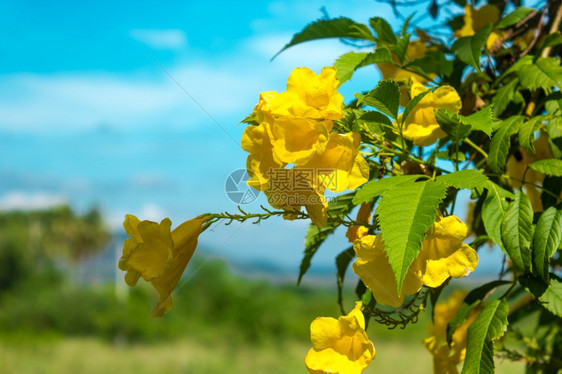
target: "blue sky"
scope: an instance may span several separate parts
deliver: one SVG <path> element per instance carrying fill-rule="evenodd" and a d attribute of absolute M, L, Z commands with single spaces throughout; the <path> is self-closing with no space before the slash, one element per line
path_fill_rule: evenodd
<path fill-rule="evenodd" d="M 288 74 L 294 67 L 307 66 L 317 71 L 351 48 L 333 40 L 314 42 L 289 49 L 271 62 L 271 57 L 308 23 L 323 16 L 321 6 L 332 16 L 344 15 L 363 23 L 376 14 L 397 27 L 398 23 L 388 6 L 374 1 L 174 1 L 162 2 L 138 1 L 54 2 L 5 0 L 0 3 L 0 159 L 0 208 L 38 208 L 61 202 L 69 202 L 79 210 L 98 205 L 112 227 L 119 227 L 125 213 L 133 213 L 142 218 L 157 220 L 169 215 L 175 224 L 204 212 L 233 210 L 237 207 L 224 194 L 224 182 L 231 171 L 245 167 L 245 155 L 238 143 L 244 127 L 237 123 L 253 109 L 260 91 L 272 90 L 283 91 Z M 300 260 L 306 223 L 277 220 L 257 227 L 249 223 L 239 227 L 218 227 L 202 236 L 201 243 L 217 255 L 242 260 L 264 260 L 295 268 Z M 348 101 L 354 92 L 374 87 L 380 77 L 374 68 L 365 68 L 340 90 Z M 331 267 L 333 257 L 348 245 L 341 234 L 321 252 L 314 264 Z M 205 110 L 201 109 L 174 81 L 178 82 Z M 264 198 L 246 208 L 256 211 Z"/>

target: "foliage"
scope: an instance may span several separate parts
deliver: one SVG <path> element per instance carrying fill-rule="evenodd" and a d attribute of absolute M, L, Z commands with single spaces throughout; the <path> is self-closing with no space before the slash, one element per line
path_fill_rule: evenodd
<path fill-rule="evenodd" d="M 518 330 L 524 315 L 538 315 L 537 331 L 559 330 L 561 319 L 560 255 L 562 206 L 560 180 L 562 173 L 562 69 L 560 65 L 562 8 L 560 0 L 540 1 L 536 9 L 521 7 L 519 2 L 496 1 L 477 5 L 457 1 L 440 5 L 432 0 L 427 8 L 434 24 L 424 29 L 411 15 L 397 33 L 382 17 L 372 17 L 367 25 L 346 18 L 322 19 L 305 26 L 280 52 L 297 44 L 325 38 L 338 38 L 367 52 L 350 51 L 317 74 L 306 68 L 295 68 L 288 79 L 286 92 L 263 92 L 243 134 L 242 147 L 248 154 L 249 185 L 264 192 L 275 211 L 262 207 L 264 213 L 208 213 L 199 217 L 207 221 L 198 234 L 214 223 L 265 219 L 279 215 L 286 219 L 310 219 L 313 224 L 307 233 L 299 283 L 321 245 L 340 225 L 354 231 L 353 249 L 342 252 L 336 260 L 339 290 L 351 261 L 341 256 L 357 257 L 351 269 L 359 275 L 358 295 L 365 317 L 393 328 L 415 322 L 429 299 L 437 309 L 442 289 L 448 288 L 448 279 L 468 276 L 478 262 L 476 251 L 487 242 L 497 246 L 505 253 L 505 263 L 497 280 L 474 289 L 456 309 L 455 315 L 436 316 L 434 336 L 425 340 L 426 348 L 434 355 L 435 373 L 454 373 L 464 359 L 462 373 L 493 373 L 495 355 L 525 361 L 529 373 L 552 373 L 562 349 L 561 339 L 534 339 Z M 362 348 L 344 367 L 357 374 L 364 369 L 368 345 L 359 315 L 342 317 L 347 327 L 336 330 L 332 319 L 317 319 L 312 326 L 313 349 L 329 348 L 328 335 L 348 339 L 347 332 L 360 331 Z M 346 105 L 338 90 L 359 68 L 376 64 L 383 78 L 376 86 L 367 87 Z M 469 228 L 454 215 L 456 206 L 467 203 L 459 198 L 459 189 L 471 190 L 470 214 L 475 218 Z M 306 365 L 311 372 L 332 372 L 345 363 L 333 357 L 319 367 L 319 360 Z M 370 204 L 376 214 L 371 223 L 362 216 L 350 217 L 350 212 L 358 204 Z M 164 268 L 152 275 L 141 275 L 148 282 L 168 276 Z M 411 2 L 388 1 L 398 15 Z M 328 203 L 326 190 L 336 193 L 351 191 Z M 140 251 L 144 244 L 137 239 L 135 248 L 126 245 L 124 252 Z M 457 17 L 442 19 L 438 14 L 442 7 Z M 470 231 L 478 236 L 470 246 L 464 242 Z M 516 348 L 506 346 L 514 339 Z"/>

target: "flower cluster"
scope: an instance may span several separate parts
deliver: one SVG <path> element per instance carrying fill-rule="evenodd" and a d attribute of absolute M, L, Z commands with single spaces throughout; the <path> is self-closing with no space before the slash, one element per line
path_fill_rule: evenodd
<path fill-rule="evenodd" d="M 369 179 L 369 166 L 359 151 L 360 134 L 352 132 L 341 134 L 333 131 L 333 121 L 343 118 L 342 104 L 344 98 L 337 92 L 338 82 L 335 68 L 325 67 L 318 76 L 308 68 L 295 68 L 287 81 L 287 91 L 280 93 L 271 91 L 261 93 L 259 102 L 254 109 L 252 117 L 257 124 L 246 127 L 242 139 L 242 148 L 249 153 L 247 160 L 247 168 L 251 177 L 247 184 L 275 198 L 269 200 L 274 207 L 291 211 L 298 211 L 304 205 L 310 218 L 320 228 L 326 224 L 327 202 L 324 196 L 325 189 L 336 192 L 357 188 Z M 280 174 L 274 170 L 291 167 L 288 177 L 293 180 L 299 179 L 300 189 L 290 188 L 276 177 Z M 303 169 L 313 169 L 316 173 L 298 173 Z M 287 213 L 286 218 L 292 217 Z"/>
<path fill-rule="evenodd" d="M 371 291 L 379 304 L 397 307 L 403 303 L 405 295 L 411 295 L 417 293 L 424 284 L 429 287 L 438 287 L 450 277 L 459 278 L 467 275 L 475 269 L 478 263 L 477 253 L 469 246 L 463 243 L 467 235 L 467 227 L 460 219 L 454 216 L 439 217 L 427 232 L 422 244 L 421 251 L 406 273 L 402 289 L 402 293 L 398 295 L 395 277 L 386 255 L 384 244 L 384 238 L 380 235 L 366 235 L 354 242 L 354 249 L 358 258 L 353 265 L 353 270 Z"/>

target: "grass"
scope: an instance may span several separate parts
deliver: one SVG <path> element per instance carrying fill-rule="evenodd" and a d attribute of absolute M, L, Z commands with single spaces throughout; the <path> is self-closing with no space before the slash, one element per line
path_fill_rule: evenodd
<path fill-rule="evenodd" d="M 122 374 L 133 373 L 138 374 L 167 373 L 204 374 L 266 373 L 270 374 L 305 373 L 303 358 L 309 348 L 309 344 L 298 340 L 284 342 L 279 345 L 268 343 L 257 346 L 248 343 L 242 344 L 232 344 L 228 341 L 217 341 L 212 344 L 203 344 L 199 341 L 187 338 L 158 343 L 129 344 L 111 343 L 97 338 L 71 337 L 72 338 L 0 339 L 0 371 L 5 374 L 15 374 L 118 373 Z M 378 340 L 373 336 L 377 351 L 377 357 L 364 373 L 368 374 L 381 373 L 392 373 L 425 374 L 432 373 L 431 357 L 417 340 L 405 338 Z M 499 363 L 496 373 L 501 374 L 524 373 L 521 365 L 506 362 Z"/>

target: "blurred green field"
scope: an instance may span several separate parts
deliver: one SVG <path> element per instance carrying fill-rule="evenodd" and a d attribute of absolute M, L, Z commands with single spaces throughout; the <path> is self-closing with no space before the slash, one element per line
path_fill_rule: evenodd
<path fill-rule="evenodd" d="M 156 299 L 156 293 L 146 283 L 128 291 L 128 297 L 120 296 L 113 285 L 97 286 L 77 285 L 60 278 L 49 276 L 29 281 L 0 296 L 0 373 L 217 373 L 306 373 L 302 360 L 309 348 L 309 323 L 318 316 L 338 316 L 335 287 L 297 288 L 294 284 L 276 285 L 265 281 L 244 279 L 232 274 L 223 262 L 210 262 L 175 294 L 175 307 L 162 319 L 150 319 L 148 315 Z M 365 373 L 401 373 L 424 374 L 432 372 L 431 357 L 420 342 L 426 336 L 428 316 L 422 314 L 420 323 L 401 329 L 391 330 L 373 323 L 367 331 L 377 350 L 377 357 Z M 496 372 L 509 374 L 523 373 L 522 364 L 502 363 Z M 352 289 L 347 291 L 347 305 L 353 305 Z"/>

